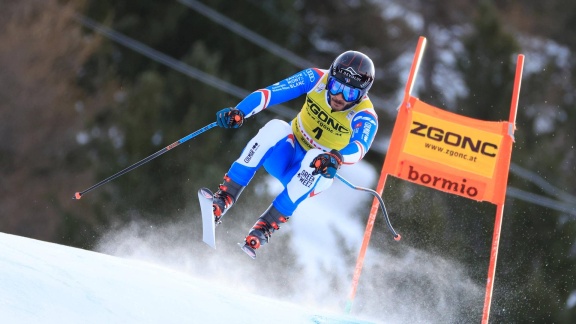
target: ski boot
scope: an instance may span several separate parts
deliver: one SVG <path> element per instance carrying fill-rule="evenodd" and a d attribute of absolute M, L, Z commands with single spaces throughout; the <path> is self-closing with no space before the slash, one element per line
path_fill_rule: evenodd
<path fill-rule="evenodd" d="M 213 211 L 215 218 L 215 223 L 218 224 L 221 222 L 221 218 L 227 211 L 237 200 L 245 187 L 235 182 L 229 178 L 226 173 L 224 177 L 224 182 L 220 185 L 218 190 L 214 193 L 213 198 Z"/>
<path fill-rule="evenodd" d="M 272 205 L 263 213 L 245 238 L 245 243 L 242 248 L 250 257 L 255 258 L 256 256 L 255 250 L 268 242 L 272 233 L 280 229 L 279 224 L 288 222 L 288 218 L 282 214 Z"/>

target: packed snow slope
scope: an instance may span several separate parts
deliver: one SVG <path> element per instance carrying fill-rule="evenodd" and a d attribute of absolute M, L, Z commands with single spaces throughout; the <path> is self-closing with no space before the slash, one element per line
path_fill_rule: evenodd
<path fill-rule="evenodd" d="M 354 255 L 359 251 L 365 226 L 364 213 L 357 208 L 368 209 L 373 198 L 370 194 L 348 188 L 338 180 L 329 191 L 303 202 L 288 224 L 275 234 L 270 244 L 259 250 L 258 259 L 253 261 L 239 249 L 237 244 L 266 206 L 255 207 L 253 202 L 240 201 L 225 222 L 217 228 L 217 249 L 212 249 L 202 242 L 198 206 L 184 209 L 179 220 L 155 224 L 136 218 L 131 222 L 113 227 L 100 238 L 93 251 L 89 251 L 0 233 L 0 323 L 233 323 L 271 322 L 276 323 L 472 323 L 481 320 L 484 286 L 476 283 L 459 263 L 433 253 L 410 247 L 409 243 L 421 234 L 396 228 L 403 236 L 403 241 L 395 242 L 391 236 L 372 240 L 365 262 L 351 314 L 343 313 L 350 290 L 355 261 Z M 343 167 L 341 174 L 358 186 L 373 187 L 377 173 L 369 165 L 361 163 L 350 169 Z M 389 208 L 397 214 L 410 213 L 410 205 L 391 200 Z M 267 185 L 257 190 L 281 191 L 281 185 L 271 180 Z M 243 213 L 254 215 L 247 223 L 235 216 Z M 375 226 L 385 226 L 380 213 Z M 395 246 L 399 252 L 388 252 Z"/>
<path fill-rule="evenodd" d="M 274 323 L 365 323 L 340 314 L 326 314 L 292 304 L 266 298 L 242 291 L 234 290 L 172 270 L 152 264 L 6 234 L 0 232 L 0 322 L 5 323 L 202 323 L 248 323 L 264 321 Z"/>

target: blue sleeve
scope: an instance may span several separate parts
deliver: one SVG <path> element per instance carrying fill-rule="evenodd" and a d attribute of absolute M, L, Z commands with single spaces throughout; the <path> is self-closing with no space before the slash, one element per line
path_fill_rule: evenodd
<path fill-rule="evenodd" d="M 377 117 L 373 109 L 372 109 L 362 111 L 355 115 L 352 121 L 352 135 L 349 144 L 339 151 L 343 156 L 343 164 L 352 164 L 361 160 L 369 150 L 373 142 L 377 132 L 378 124 Z"/>
<path fill-rule="evenodd" d="M 270 106 L 286 102 L 307 93 L 317 85 L 323 74 L 322 70 L 316 69 L 305 69 L 287 78 L 265 88 L 254 91 L 240 102 L 236 107 L 245 113 L 245 117 L 249 117 L 263 110 Z"/>

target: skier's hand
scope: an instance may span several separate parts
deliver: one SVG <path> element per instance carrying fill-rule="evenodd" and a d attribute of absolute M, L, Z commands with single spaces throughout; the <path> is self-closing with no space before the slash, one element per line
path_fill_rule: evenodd
<path fill-rule="evenodd" d="M 334 178 L 338 169 L 339 169 L 342 163 L 343 158 L 341 154 L 336 150 L 332 150 L 329 152 L 321 153 L 311 162 L 310 167 L 313 167 L 315 169 L 312 173 L 313 176 L 319 174 L 329 179 Z"/>
<path fill-rule="evenodd" d="M 216 113 L 216 121 L 219 127 L 226 128 L 237 128 L 241 127 L 244 121 L 244 114 L 241 110 L 234 108 L 224 108 Z"/>

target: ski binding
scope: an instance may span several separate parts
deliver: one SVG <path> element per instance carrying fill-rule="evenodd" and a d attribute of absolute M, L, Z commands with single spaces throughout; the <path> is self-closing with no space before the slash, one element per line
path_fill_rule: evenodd
<path fill-rule="evenodd" d="M 247 244 L 245 243 L 238 243 L 238 244 L 245 253 L 253 259 L 256 259 L 256 253 L 254 249 Z"/>

